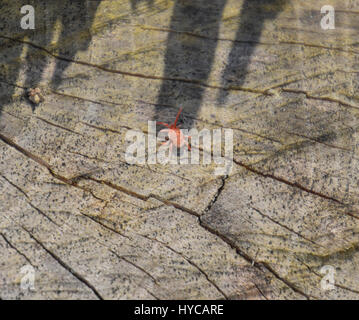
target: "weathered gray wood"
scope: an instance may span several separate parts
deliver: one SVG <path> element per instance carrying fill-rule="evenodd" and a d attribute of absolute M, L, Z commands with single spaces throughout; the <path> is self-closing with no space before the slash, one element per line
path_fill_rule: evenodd
<path fill-rule="evenodd" d="M 0 4 L 0 103 L 0 299 L 7 299 L 282 299 L 355 299 L 359 298 L 358 251 L 358 89 L 359 53 L 357 46 L 359 1 L 246 1 L 242 0 L 182 1 L 88 1 L 60 4 L 32 2 L 36 9 L 36 31 L 22 30 L 19 23 L 21 2 L 8 0 Z M 147 131 L 147 120 L 173 121 L 180 106 L 184 108 L 182 128 L 233 128 L 235 166 L 228 177 L 214 176 L 215 165 L 128 165 L 124 156 L 127 146 L 125 135 L 129 129 Z M 20 290 L 21 268 L 30 263 L 36 270 L 36 291 Z M 321 7 L 329 4 L 336 8 L 336 30 L 320 29 Z M 335 290 L 322 290 L 320 269 L 326 264 L 335 268 Z M 44 92 L 45 101 L 35 108 L 24 95 L 28 88 L 37 86 Z M 197 12 L 193 19 L 185 12 Z"/>

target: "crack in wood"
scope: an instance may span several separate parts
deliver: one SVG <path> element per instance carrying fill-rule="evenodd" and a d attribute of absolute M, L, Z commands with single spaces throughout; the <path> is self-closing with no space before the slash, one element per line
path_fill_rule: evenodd
<path fill-rule="evenodd" d="M 313 190 L 309 189 L 306 187 L 296 182 L 292 182 L 285 179 L 281 177 L 279 177 L 269 173 L 265 173 L 258 170 L 240 161 L 238 161 L 234 159 L 233 162 L 251 172 L 261 176 L 265 178 L 269 178 L 285 184 L 295 188 L 297 188 L 307 193 L 320 197 L 324 199 L 329 200 L 344 206 L 347 207 L 349 206 L 339 200 L 329 196 Z M 356 219 L 359 219 L 359 217 L 355 215 L 351 212 L 348 213 L 348 215 Z"/>
<path fill-rule="evenodd" d="M 266 299 L 264 300 L 269 300 L 264 294 L 263 292 L 256 283 L 253 283 L 258 292 Z"/>
<path fill-rule="evenodd" d="M 26 260 L 30 265 L 34 267 L 34 266 L 30 259 L 23 253 L 13 244 L 10 241 L 4 234 L 0 232 L 1 237 L 4 239 L 4 240 L 9 246 L 11 248 L 14 250 Z"/>
<path fill-rule="evenodd" d="M 140 266 L 133 262 L 123 256 L 121 256 L 114 251 L 110 249 L 109 251 L 119 259 L 122 260 L 131 265 L 142 272 L 143 273 L 147 275 L 157 286 L 158 284 L 157 280 L 150 274 L 150 273 Z"/>
<path fill-rule="evenodd" d="M 251 88 L 247 88 L 233 85 L 226 87 L 215 85 L 211 85 L 204 82 L 200 80 L 194 79 L 181 78 L 173 77 L 166 77 L 150 75 L 142 74 L 107 68 L 101 65 L 94 64 L 87 62 L 68 58 L 55 54 L 49 50 L 34 43 L 27 41 L 9 37 L 8 36 L 0 35 L 0 39 L 1 38 L 28 45 L 39 50 L 41 50 L 56 59 L 76 64 L 98 69 L 108 73 L 119 74 L 123 76 L 135 77 L 144 79 L 166 81 L 179 82 L 191 84 L 200 86 L 212 89 L 220 89 L 226 91 L 240 91 L 257 94 L 260 94 L 268 96 L 273 95 L 266 91 Z"/>
<path fill-rule="evenodd" d="M 267 215 L 263 213 L 258 209 L 250 206 L 250 208 L 254 210 L 263 217 L 268 219 L 274 223 L 287 230 L 292 233 L 293 233 L 307 241 L 317 246 L 324 248 L 325 247 L 308 238 L 299 233 L 285 225 L 279 222 Z"/>
<path fill-rule="evenodd" d="M 39 240 L 29 231 L 24 227 L 22 225 L 22 229 L 27 232 L 32 239 L 46 252 L 56 261 L 66 270 L 71 274 L 78 280 L 91 290 L 94 294 L 99 300 L 104 300 L 104 299 L 100 294 L 96 288 L 85 278 L 73 269 L 56 255 L 56 254 L 49 249 Z"/>
<path fill-rule="evenodd" d="M 83 136 L 84 135 L 73 130 L 62 126 L 58 124 L 52 122 L 48 120 L 38 116 L 34 115 L 35 118 L 40 120 L 50 125 L 66 131 L 77 135 Z"/>
<path fill-rule="evenodd" d="M 119 231 L 101 222 L 97 219 L 89 215 L 85 214 L 81 212 L 82 215 L 90 219 L 104 228 L 121 236 L 127 239 L 131 240 L 131 238 Z"/>
<path fill-rule="evenodd" d="M 207 207 L 205 208 L 204 213 L 209 212 L 214 204 L 215 204 L 222 192 L 225 186 L 226 180 L 228 179 L 228 175 L 221 177 L 221 184 L 216 193 L 209 203 Z"/>
<path fill-rule="evenodd" d="M 139 26 L 144 30 L 149 30 L 163 32 L 181 34 L 187 35 L 193 37 L 205 39 L 215 41 L 224 41 L 234 43 L 254 45 L 276 46 L 281 45 L 293 45 L 309 47 L 313 48 L 317 48 L 342 52 L 347 53 L 359 54 L 359 52 L 354 50 L 347 50 L 342 48 L 336 47 L 331 47 L 318 44 L 301 42 L 293 41 L 285 41 L 269 42 L 254 40 L 247 40 L 233 39 L 217 37 L 211 37 L 197 33 L 185 31 L 175 30 L 167 28 L 154 27 L 150 26 Z"/>
<path fill-rule="evenodd" d="M 297 260 L 305 266 L 308 270 L 319 278 L 322 279 L 323 277 L 324 276 L 319 274 L 314 270 L 307 264 L 303 261 L 296 257 Z M 354 293 L 359 294 L 359 290 L 357 290 L 341 285 L 334 282 L 334 284 L 333 285 L 344 290 L 350 291 L 350 292 Z"/>
<path fill-rule="evenodd" d="M 36 155 L 35 155 L 17 144 L 9 138 L 4 135 L 0 132 L 0 138 L 3 142 L 16 150 L 27 157 L 36 162 L 40 165 L 46 168 L 51 175 L 55 178 L 65 183 L 66 184 L 74 187 L 89 193 L 96 199 L 102 201 L 107 201 L 105 200 L 100 198 L 95 195 L 92 190 L 90 190 L 84 187 L 80 186 L 75 182 L 55 172 L 54 171 L 48 163 Z"/>
<path fill-rule="evenodd" d="M 234 250 L 243 258 L 252 265 L 257 268 L 261 271 L 260 266 L 261 265 L 268 271 L 272 274 L 279 280 L 295 292 L 305 297 L 309 300 L 311 296 L 307 294 L 292 283 L 282 277 L 268 264 L 264 262 L 257 262 L 251 257 L 246 253 L 241 250 L 235 243 L 226 236 L 220 233 L 202 221 L 201 217 L 199 217 L 199 224 L 205 229 L 209 232 L 223 240 L 226 243 Z"/>
<path fill-rule="evenodd" d="M 281 88 L 282 91 L 284 92 L 296 94 L 300 94 L 305 95 L 306 98 L 309 99 L 323 101 L 335 103 L 337 103 L 343 106 L 359 110 L 359 106 L 353 105 L 347 102 L 342 101 L 342 100 L 330 97 L 315 96 L 304 90 L 296 89 L 285 88 Z"/>
<path fill-rule="evenodd" d="M 43 216 L 52 223 L 59 227 L 61 227 L 53 220 L 45 213 L 33 204 L 30 200 L 30 199 L 26 193 L 19 187 L 4 176 L 2 175 L 0 175 L 3 178 L 11 185 L 23 194 L 25 197 L 26 202 L 37 212 Z"/>
<path fill-rule="evenodd" d="M 184 255 L 184 254 L 174 249 L 164 242 L 155 238 L 150 237 L 145 235 L 140 235 L 146 239 L 157 242 L 169 250 L 178 255 L 188 262 L 188 263 L 194 267 L 203 275 L 204 275 L 207 280 L 211 285 L 215 287 L 217 291 L 221 293 L 226 300 L 228 300 L 229 299 L 222 289 L 220 289 L 218 285 L 211 279 L 209 277 L 207 273 L 195 263 Z"/>
<path fill-rule="evenodd" d="M 29 199 L 29 197 L 25 191 L 21 188 L 11 181 L 5 176 L 1 174 L 0 175 L 1 177 L 11 185 L 15 188 L 21 193 L 28 199 Z"/>

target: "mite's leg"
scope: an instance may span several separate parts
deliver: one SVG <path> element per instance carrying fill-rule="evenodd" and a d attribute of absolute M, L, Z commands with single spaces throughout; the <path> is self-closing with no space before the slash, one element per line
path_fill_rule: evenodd
<path fill-rule="evenodd" d="M 166 123 L 160 122 L 156 122 L 156 124 L 161 125 L 163 125 L 167 127 L 167 128 L 171 127 Z"/>

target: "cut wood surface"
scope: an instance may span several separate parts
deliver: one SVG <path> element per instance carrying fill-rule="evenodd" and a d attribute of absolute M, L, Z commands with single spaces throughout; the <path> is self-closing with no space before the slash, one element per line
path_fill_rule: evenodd
<path fill-rule="evenodd" d="M 35 7 L 36 30 L 22 30 L 20 26 L 22 0 L 1 0 L 0 8 L 0 299 L 359 299 L 359 104 L 358 85 L 359 63 L 359 1 L 210 0 L 25 1 Z M 172 123 L 180 107 L 182 128 L 212 129 L 231 128 L 234 135 L 234 164 L 230 175 L 215 176 L 216 164 L 128 164 L 124 155 L 129 145 L 125 137 L 129 129 L 147 133 L 148 120 Z M 323 30 L 320 23 L 324 4 L 335 7 L 335 30 Z M 27 264 L 35 269 L 35 290 L 22 290 L 22 269 Z M 40 87 L 46 100 L 35 107 L 26 96 L 27 89 Z M 332 268 L 334 283 L 330 291 L 326 285 L 325 265 Z"/>

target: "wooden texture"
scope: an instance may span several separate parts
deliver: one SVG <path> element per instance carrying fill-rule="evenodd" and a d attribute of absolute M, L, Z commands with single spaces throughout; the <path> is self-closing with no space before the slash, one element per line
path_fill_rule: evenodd
<path fill-rule="evenodd" d="M 27 1 L 36 9 L 36 30 L 21 30 L 20 25 L 22 1 L 6 0 L 0 7 L 0 299 L 359 299 L 359 207 L 358 203 L 359 187 L 359 96 L 357 92 L 359 67 L 358 31 L 359 1 L 158 0 L 76 1 Z M 129 165 L 125 160 L 126 132 L 132 129 L 146 132 L 148 120 L 173 122 L 179 108 L 183 107 L 182 128 L 232 128 L 234 133 L 234 168 L 229 176 L 214 176 L 215 165 Z M 321 6 L 329 4 L 336 8 L 336 30 L 321 30 Z M 36 271 L 35 291 L 20 289 L 21 267 L 32 265 Z M 321 268 L 328 265 L 335 269 L 334 290 L 323 290 Z M 33 106 L 25 96 L 26 88 L 41 87 L 45 101 L 38 106 Z"/>

